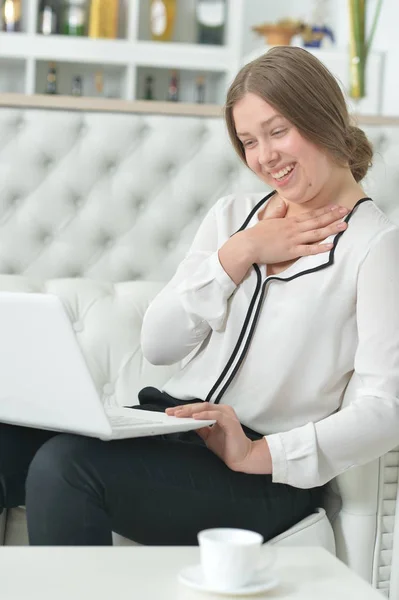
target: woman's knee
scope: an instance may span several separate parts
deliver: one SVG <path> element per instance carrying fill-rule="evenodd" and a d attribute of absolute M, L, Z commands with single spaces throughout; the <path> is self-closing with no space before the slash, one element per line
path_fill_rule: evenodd
<path fill-rule="evenodd" d="M 38 490 L 41 494 L 46 492 L 46 488 L 56 486 L 57 482 L 68 481 L 73 481 L 74 476 L 79 472 L 79 463 L 84 457 L 84 447 L 87 439 L 70 434 L 60 434 L 44 443 L 37 452 L 32 461 L 29 468 L 26 484 L 27 495 L 30 490 Z"/>

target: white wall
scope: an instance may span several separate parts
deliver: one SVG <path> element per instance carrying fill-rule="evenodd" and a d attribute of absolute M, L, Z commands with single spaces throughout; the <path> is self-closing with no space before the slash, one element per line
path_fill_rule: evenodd
<path fill-rule="evenodd" d="M 380 112 L 384 115 L 393 116 L 399 115 L 399 46 L 398 42 L 399 8 L 399 0 L 383 0 L 383 4 L 377 30 L 374 39 L 372 50 L 376 52 L 382 51 L 384 55 L 384 71 L 382 75 L 382 87 Z M 261 46 L 264 41 L 251 30 L 252 25 L 276 21 L 283 18 L 293 18 L 309 20 L 312 10 L 317 0 L 246 0 L 247 7 L 243 25 L 244 30 L 243 41 L 244 55 Z M 348 33 L 349 21 L 347 0 L 320 0 L 326 3 L 329 19 L 328 23 L 333 29 L 336 39 L 336 50 L 348 52 Z M 369 0 L 367 22 L 369 27 L 378 0 Z M 365 85 L 373 86 L 373 81 L 369 78 Z"/>

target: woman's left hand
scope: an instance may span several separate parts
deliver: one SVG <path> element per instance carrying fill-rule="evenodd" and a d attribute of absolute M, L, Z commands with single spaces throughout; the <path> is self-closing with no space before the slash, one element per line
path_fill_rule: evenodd
<path fill-rule="evenodd" d="M 206 446 L 218 456 L 231 470 L 249 473 L 271 473 L 271 459 L 267 443 L 265 438 L 254 442 L 249 439 L 245 434 L 233 408 L 227 405 L 214 404 L 205 402 L 201 402 L 166 409 L 166 413 L 171 416 L 199 419 L 207 419 L 217 421 L 213 426 L 197 429 L 196 431 L 205 442 Z"/>

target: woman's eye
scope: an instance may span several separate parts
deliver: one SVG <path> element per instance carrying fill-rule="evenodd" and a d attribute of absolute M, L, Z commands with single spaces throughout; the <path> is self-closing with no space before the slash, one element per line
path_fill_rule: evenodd
<path fill-rule="evenodd" d="M 248 140 L 243 142 L 242 143 L 244 147 L 245 148 L 246 148 L 250 147 L 253 143 L 253 141 L 252 140 Z"/>
<path fill-rule="evenodd" d="M 273 131 L 271 135 L 274 136 L 278 136 L 284 134 L 286 131 L 286 129 L 281 129 Z"/>

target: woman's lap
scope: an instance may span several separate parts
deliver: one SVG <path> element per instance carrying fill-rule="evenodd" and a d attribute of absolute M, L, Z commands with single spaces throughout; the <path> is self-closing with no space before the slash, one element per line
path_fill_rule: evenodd
<path fill-rule="evenodd" d="M 4 507 L 9 508 L 17 506 L 24 503 L 25 492 L 24 488 L 25 479 L 32 459 L 37 451 L 47 440 L 56 435 L 54 432 L 31 428 L 16 426 L 0 423 L 0 513 Z"/>
<path fill-rule="evenodd" d="M 111 530 L 115 531 L 140 543 L 156 545 L 195 545 L 197 531 L 208 527 L 221 526 L 243 527 L 259 531 L 267 540 L 279 534 L 312 512 L 318 503 L 318 490 L 304 490 L 272 483 L 270 476 L 235 473 L 201 443 L 190 443 L 167 436 L 104 442 L 96 439 L 66 434 L 57 435 L 51 439 L 51 432 L 34 433 L 28 442 L 28 433 L 18 434 L 13 437 L 23 437 L 25 450 L 33 451 L 27 486 L 27 509 L 30 539 L 32 544 L 111 544 Z M 0 425 L 0 470 L 2 470 L 6 435 Z M 39 450 L 33 446 L 44 437 L 44 443 Z M 20 457 L 19 466 L 24 466 Z"/>

